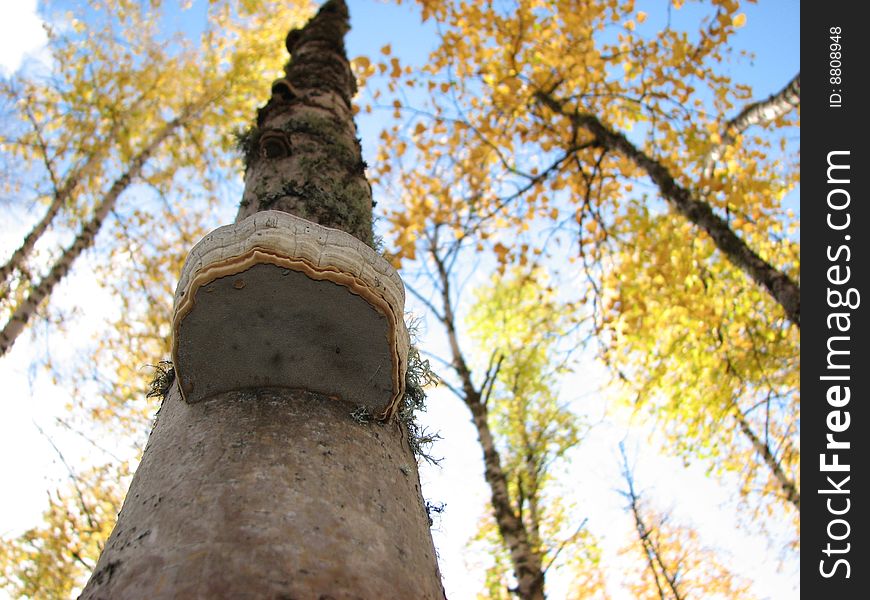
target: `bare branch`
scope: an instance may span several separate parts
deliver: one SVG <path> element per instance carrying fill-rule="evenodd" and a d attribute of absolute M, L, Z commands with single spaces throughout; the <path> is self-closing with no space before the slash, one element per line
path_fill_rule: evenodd
<path fill-rule="evenodd" d="M 734 232 L 726 221 L 716 214 L 708 203 L 699 200 L 685 187 L 679 184 L 664 164 L 638 148 L 621 133 L 612 130 L 595 115 L 568 110 L 557 100 L 550 95 L 540 92 L 536 95 L 544 105 L 590 131 L 600 146 L 620 153 L 633 162 L 647 174 L 657 186 L 663 198 L 692 223 L 704 230 L 732 264 L 740 268 L 754 281 L 765 288 L 774 300 L 782 306 L 788 318 L 796 327 L 800 328 L 800 287 L 786 274 L 765 261 Z"/>
<path fill-rule="evenodd" d="M 54 450 L 67 471 L 68 477 L 72 483 L 74 489 L 78 498 L 80 507 L 87 520 L 88 524 L 92 531 L 97 531 L 97 526 L 95 520 L 87 504 L 84 499 L 83 493 L 79 484 L 78 477 L 70 465 L 66 460 L 63 454 L 51 438 L 35 421 L 32 422 L 38 431 L 48 442 Z"/>
<path fill-rule="evenodd" d="M 647 561 L 647 565 L 651 572 L 661 600 L 668 600 L 660 581 L 659 576 L 664 579 L 673 595 L 673 600 L 686 600 L 679 588 L 676 572 L 671 572 L 670 568 L 666 565 L 659 548 L 652 536 L 652 530 L 645 521 L 641 509 L 641 500 L 635 488 L 632 470 L 629 466 L 624 444 L 620 442 L 619 447 L 623 463 L 623 476 L 629 489 L 622 494 L 628 499 L 630 509 L 634 518 L 638 538 L 642 545 Z"/>
<path fill-rule="evenodd" d="M 774 121 L 800 105 L 800 71 L 792 80 L 784 87 L 764 100 L 748 104 L 733 118 L 724 125 L 721 137 L 721 142 L 711 149 L 705 162 L 705 176 L 710 177 L 717 161 L 721 160 L 728 146 L 734 144 L 736 138 L 750 127 L 756 125 L 764 125 Z"/>

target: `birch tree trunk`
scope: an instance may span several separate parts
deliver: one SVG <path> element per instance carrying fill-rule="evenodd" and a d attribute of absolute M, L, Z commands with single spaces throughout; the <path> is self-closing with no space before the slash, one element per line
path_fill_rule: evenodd
<path fill-rule="evenodd" d="M 470 410 L 483 455 L 484 465 L 484 477 L 490 491 L 490 500 L 499 533 L 508 552 L 516 581 L 516 587 L 512 590 L 520 600 L 543 600 L 545 596 L 545 574 L 540 553 L 535 549 L 531 535 L 511 500 L 508 483 L 488 420 L 486 384 L 477 388 L 472 379 L 472 373 L 460 347 L 452 301 L 448 269 L 438 252 L 437 242 L 432 241 L 429 249 L 430 255 L 436 267 L 437 279 L 441 294 L 441 313 L 436 312 L 446 331 L 452 359 L 452 365 L 461 380 L 461 391 L 457 389 L 457 394 Z"/>
<path fill-rule="evenodd" d="M 756 434 L 746 416 L 739 408 L 735 406 L 734 415 L 738 423 L 740 430 L 750 442 L 782 489 L 783 496 L 800 514 L 800 492 L 797 483 L 786 474 L 780 462 L 775 456 L 769 445 Z"/>
<path fill-rule="evenodd" d="M 4 356 L 12 347 L 36 312 L 40 304 L 46 299 L 69 272 L 74 263 L 83 252 L 93 244 L 106 218 L 116 205 L 121 195 L 133 182 L 139 178 L 145 165 L 154 153 L 177 129 L 185 124 L 194 114 L 194 109 L 189 109 L 162 127 L 145 147 L 131 160 L 126 171 L 115 180 L 109 190 L 104 194 L 90 219 L 84 224 L 71 245 L 67 247 L 52 265 L 48 273 L 41 279 L 33 284 L 24 300 L 15 308 L 0 332 L 0 357 Z M 21 259 L 30 251 L 27 244 L 34 244 L 43 231 L 39 231 L 40 226 L 47 226 L 53 218 L 54 204 L 47 215 L 31 233 L 22 247 L 25 252 Z M 16 259 L 17 252 L 9 262 L 17 267 L 12 261 Z"/>
<path fill-rule="evenodd" d="M 0 300 L 6 297 L 3 287 L 14 271 L 21 269 L 37 242 L 46 231 L 62 208 L 68 203 L 79 183 L 96 164 L 101 156 L 95 153 L 90 155 L 82 166 L 73 170 L 60 186 L 56 188 L 52 196 L 52 200 L 46 212 L 42 217 L 25 237 L 20 247 L 15 250 L 7 262 L 0 267 Z"/>
<path fill-rule="evenodd" d="M 362 424 L 350 416 L 355 407 L 339 398 L 308 390 L 262 387 L 220 392 L 191 405 L 183 401 L 177 382 L 169 390 L 114 529 L 81 598 L 159 599 L 164 598 L 337 599 L 431 599 L 444 597 L 415 461 L 404 425 L 394 418 L 384 423 Z M 237 222 L 261 210 L 279 210 L 344 231 L 370 244 L 372 201 L 350 108 L 355 85 L 342 40 L 350 25 L 344 0 L 329 0 L 303 29 L 290 32 L 287 45 L 292 55 L 285 77 L 274 84 L 270 101 L 258 113 L 257 126 L 249 136 L 246 184 Z"/>
<path fill-rule="evenodd" d="M 783 308 L 785 315 L 796 327 L 800 328 L 800 285 L 786 273 L 768 262 L 752 249 L 709 204 L 695 197 L 689 189 L 680 184 L 663 163 L 634 145 L 624 134 L 610 128 L 595 115 L 566 110 L 562 103 L 547 93 L 539 92 L 536 97 L 555 113 L 565 115 L 579 128 L 587 129 L 595 138 L 596 143 L 610 151 L 617 152 L 624 156 L 646 173 L 659 190 L 663 199 L 685 218 L 708 234 L 716 246 L 732 264 L 739 268 L 753 281 L 764 288 L 770 296 Z M 742 126 L 742 120 L 732 127 Z M 799 89 L 799 76 L 796 84 Z"/>

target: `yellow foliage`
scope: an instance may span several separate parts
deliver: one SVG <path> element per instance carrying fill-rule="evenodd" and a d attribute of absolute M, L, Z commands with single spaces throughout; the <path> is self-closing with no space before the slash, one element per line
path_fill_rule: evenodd
<path fill-rule="evenodd" d="M 742 476 L 741 492 L 754 515 L 772 503 L 785 506 L 791 519 L 795 514 L 781 489 L 783 479 L 799 485 L 798 406 L 799 332 L 764 288 L 748 278 L 705 230 L 676 212 L 663 184 L 651 181 L 651 160 L 689 197 L 717 215 L 737 241 L 799 285 L 799 247 L 796 222 L 782 202 L 799 181 L 798 155 L 785 138 L 795 135 L 796 113 L 765 124 L 763 135 L 726 126 L 743 105 L 774 90 L 755 91 L 735 80 L 729 65 L 734 34 L 747 20 L 736 0 L 701 2 L 702 16 L 683 29 L 667 25 L 654 31 L 647 14 L 635 12 L 634 2 L 560 2 L 517 0 L 506 11 L 499 4 L 422 1 L 424 17 L 436 17 L 441 25 L 440 43 L 418 74 L 431 80 L 425 113 L 433 115 L 414 124 L 412 137 L 393 127 L 382 135 L 386 160 L 377 167 L 379 180 L 391 182 L 409 200 L 388 213 L 398 258 L 411 261 L 415 247 L 408 230 L 420 231 L 443 221 L 492 253 L 503 268 L 527 262 L 531 251 L 547 254 L 552 237 L 577 249 L 572 259 L 584 268 L 602 359 L 632 382 L 626 395 L 663 425 L 672 453 L 706 461 L 715 474 L 733 470 Z M 740 414 L 775 449 L 781 473 L 774 473 L 737 422 Z M 631 142 L 641 157 L 612 142 L 604 143 L 594 124 Z M 451 210 L 433 210 L 418 198 L 442 198 Z M 410 168 L 395 169 L 399 154 Z"/>
<path fill-rule="evenodd" d="M 491 369 L 496 365 L 491 386 L 485 391 L 490 427 L 499 450 L 501 468 L 508 485 L 509 500 L 515 513 L 522 516 L 532 549 L 545 565 L 557 558 L 554 548 L 563 547 L 561 564 L 576 576 L 572 590 L 589 598 L 604 598 L 604 582 L 595 537 L 572 522 L 570 505 L 554 492 L 553 465 L 581 441 L 582 420 L 558 402 L 556 388 L 559 375 L 567 369 L 557 358 L 558 346 L 564 343 L 574 308 L 558 301 L 544 274 L 536 269 L 514 269 L 503 277 L 495 276 L 490 283 L 479 288 L 467 319 L 469 332 L 478 350 L 480 365 L 489 360 Z M 486 569 L 486 598 L 506 598 L 511 564 L 490 512 L 483 520 L 475 542 L 495 559 Z"/>
<path fill-rule="evenodd" d="M 749 583 L 736 575 L 722 561 L 717 552 L 704 545 L 695 529 L 673 522 L 669 515 L 639 504 L 638 515 L 646 536 L 641 540 L 639 534 L 622 548 L 621 553 L 632 559 L 638 567 L 623 580 L 633 597 L 639 600 L 655 600 L 679 598 L 700 598 L 714 600 L 750 600 L 755 597 L 749 592 Z"/>
<path fill-rule="evenodd" d="M 89 576 L 114 525 L 128 482 L 129 474 L 125 465 L 103 465 L 92 469 L 76 478 L 69 486 L 48 495 L 48 506 L 43 515 L 43 523 L 14 538 L 4 538 L 0 544 L 0 587 L 14 597 L 39 598 L 68 598 L 75 597 Z"/>

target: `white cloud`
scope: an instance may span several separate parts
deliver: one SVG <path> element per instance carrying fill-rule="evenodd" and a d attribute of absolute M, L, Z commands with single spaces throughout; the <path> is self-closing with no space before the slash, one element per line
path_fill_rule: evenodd
<path fill-rule="evenodd" d="M 28 54 L 37 53 L 46 43 L 46 34 L 42 26 L 42 20 L 37 13 L 37 0 L 15 0 L 4 2 L 3 10 L 4 14 L 0 22 L 0 72 L 7 74 L 14 73 L 20 66 L 24 58 Z"/>

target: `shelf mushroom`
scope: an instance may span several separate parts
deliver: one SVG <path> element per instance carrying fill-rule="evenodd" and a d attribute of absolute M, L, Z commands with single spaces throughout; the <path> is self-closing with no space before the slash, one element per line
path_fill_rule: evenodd
<path fill-rule="evenodd" d="M 410 337 L 403 319 L 404 287 L 396 271 L 381 255 L 348 233 L 323 226 L 280 211 L 260 211 L 239 222 L 213 230 L 193 247 L 184 265 L 175 296 L 172 357 L 183 400 L 193 404 L 221 392 L 256 387 L 280 387 L 304 389 L 365 407 L 371 415 L 385 420 L 395 413 L 404 391 Z"/>

